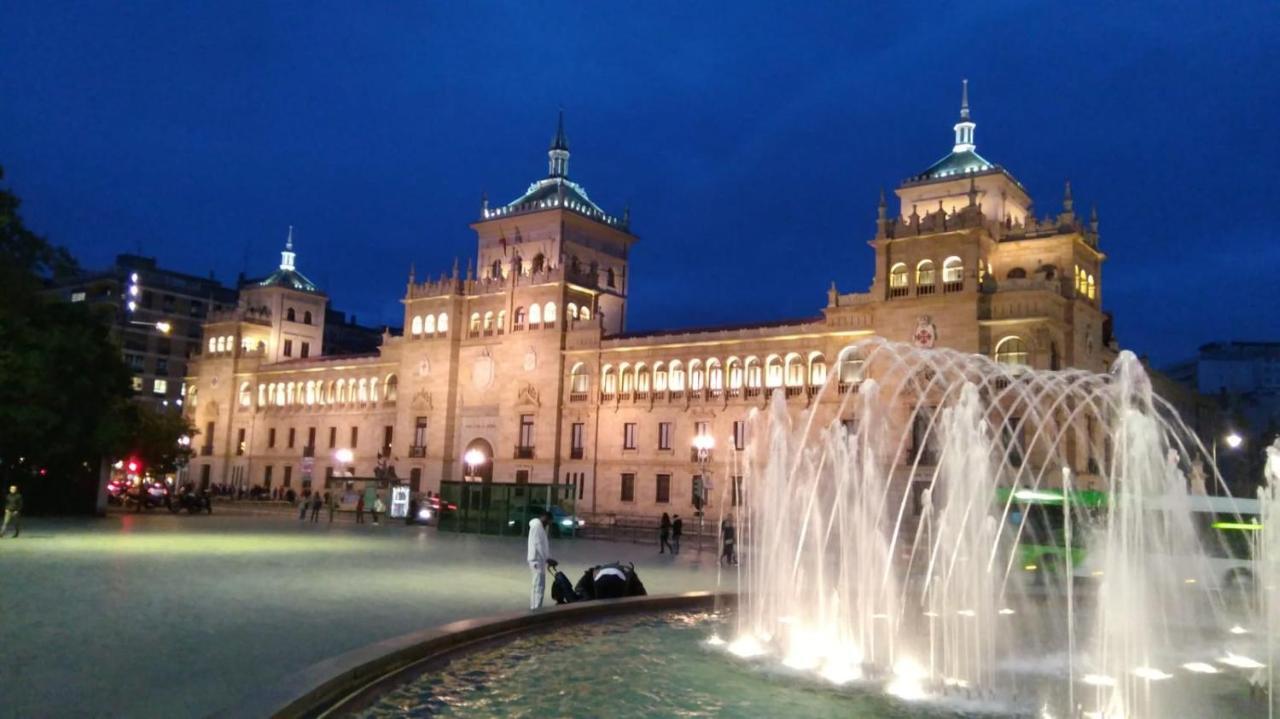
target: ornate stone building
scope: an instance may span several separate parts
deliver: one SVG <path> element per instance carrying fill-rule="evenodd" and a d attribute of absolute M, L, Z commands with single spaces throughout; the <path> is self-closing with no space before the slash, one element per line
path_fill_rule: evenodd
<path fill-rule="evenodd" d="M 869 336 L 985 354 L 1005 363 L 1104 370 L 1115 356 L 1101 302 L 1101 264 L 1096 218 L 1076 215 L 1068 184 L 1061 213 L 1037 219 L 1029 194 L 1009 171 L 977 155 L 966 92 L 950 153 L 896 188 L 897 211 L 881 196 L 874 238 L 875 279 L 865 292 L 829 291 L 827 306 L 811 319 L 743 327 L 626 332 L 631 235 L 627 213 L 612 215 L 596 205 L 569 175 L 569 149 L 562 122 L 550 147 L 548 173 L 517 200 L 496 208 L 485 202 L 476 223 L 477 261 L 466 270 L 424 281 L 411 276 L 404 296 L 404 335 L 386 336 L 376 354 L 328 358 L 320 352 L 326 296 L 296 270 L 290 246 L 277 272 L 241 295 L 240 306 L 207 322 L 203 354 L 192 361 L 187 411 L 201 432 L 192 480 L 301 488 L 331 473 L 367 476 L 389 465 L 420 492 L 438 488 L 441 479 L 471 479 L 573 484 L 581 513 L 651 514 L 663 511 L 691 513 L 698 456 L 690 450 L 695 436 L 710 435 L 717 441 L 710 460 L 718 473 L 745 444 L 746 416 L 779 391 L 796 414 L 819 402 L 833 415 L 861 378 L 859 360 L 841 350 Z M 829 374 L 840 390 L 818 395 Z M 354 460 L 339 463 L 338 450 L 351 450 Z"/>

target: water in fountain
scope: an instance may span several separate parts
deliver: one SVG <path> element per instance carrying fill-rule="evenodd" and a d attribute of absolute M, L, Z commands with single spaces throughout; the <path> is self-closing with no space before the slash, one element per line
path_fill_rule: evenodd
<path fill-rule="evenodd" d="M 1280 646 L 1276 640 L 1280 633 L 1280 437 L 1266 450 L 1265 476 L 1267 484 L 1259 490 L 1261 530 L 1257 532 L 1256 543 L 1254 548 L 1258 569 L 1255 585 L 1259 610 L 1259 624 L 1264 634 L 1264 648 L 1267 659 L 1266 676 L 1266 691 L 1268 698 L 1269 717 L 1274 718 L 1280 705 L 1280 699 L 1276 695 L 1276 663 L 1280 658 Z"/>
<path fill-rule="evenodd" d="M 750 447 L 733 472 L 745 478 L 739 523 L 744 555 L 737 634 L 728 649 L 741 656 L 774 655 L 793 670 L 810 672 L 837 684 L 860 680 L 905 698 L 956 697 L 1000 707 L 1053 704 L 1060 716 L 1084 711 L 1100 717 L 1161 717 L 1160 681 L 1206 652 L 1200 641 L 1228 622 L 1219 595 L 1197 589 L 1211 579 L 1191 516 L 1189 484 L 1207 454 L 1169 405 L 1154 394 L 1137 358 L 1123 352 L 1109 375 L 1078 370 L 1044 371 L 999 364 L 981 356 L 869 340 L 846 349 L 840 360 L 861 362 L 861 382 L 849 383 L 845 372 L 836 373 L 807 411 L 794 416 L 779 390 L 766 411 L 753 414 Z M 1077 574 L 1097 585 L 1088 608 L 1077 607 Z M 1058 547 L 1026 563 L 1019 548 L 1031 543 Z M 1059 504 L 1058 514 L 1035 511 L 1033 500 Z M 1083 489 L 1106 500 L 1086 503 Z M 1033 668 L 1041 681 L 1025 679 Z"/>

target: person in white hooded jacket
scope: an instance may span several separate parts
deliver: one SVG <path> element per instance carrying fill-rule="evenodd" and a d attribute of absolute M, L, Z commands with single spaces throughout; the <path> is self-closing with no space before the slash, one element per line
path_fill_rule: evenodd
<path fill-rule="evenodd" d="M 527 560 L 532 573 L 532 588 L 530 602 L 531 611 L 542 607 L 544 595 L 546 571 L 548 566 L 553 567 L 557 565 L 556 561 L 549 557 L 549 543 L 546 529 L 551 520 L 551 513 L 544 511 L 537 517 L 529 521 L 529 526 L 527 550 Z"/>

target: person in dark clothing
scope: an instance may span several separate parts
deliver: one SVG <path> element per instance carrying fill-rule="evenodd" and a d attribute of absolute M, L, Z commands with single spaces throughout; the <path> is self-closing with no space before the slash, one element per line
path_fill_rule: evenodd
<path fill-rule="evenodd" d="M 312 496 L 311 501 L 311 523 L 317 523 L 319 514 L 323 504 L 322 498 L 319 492 L 315 492 Z"/>
<path fill-rule="evenodd" d="M 3 522 L 0 526 L 0 538 L 2 538 L 12 522 L 14 529 L 13 537 L 16 538 L 20 535 L 21 521 L 21 515 L 23 508 L 23 498 L 16 485 L 11 485 L 6 499 L 4 517 Z"/>
<path fill-rule="evenodd" d="M 616 563 L 595 567 L 593 573 L 594 598 L 599 599 L 614 599 L 627 596 L 627 590 L 629 581 L 627 572 L 622 565 Z"/>
<path fill-rule="evenodd" d="M 364 510 L 365 506 L 363 493 L 361 493 L 358 498 L 356 509 L 356 523 L 359 524 L 364 523 Z"/>
<path fill-rule="evenodd" d="M 664 512 L 661 518 L 659 534 L 660 534 L 660 554 L 664 554 L 665 550 L 670 550 L 674 555 L 675 551 L 670 543 L 671 523 L 670 515 Z"/>
<path fill-rule="evenodd" d="M 722 542 L 722 552 L 719 561 L 728 564 L 737 564 L 736 549 L 736 531 L 733 525 L 731 517 L 726 517 L 723 521 L 721 526 Z"/>
<path fill-rule="evenodd" d="M 683 521 L 677 513 L 672 522 L 671 530 L 673 554 L 678 554 L 680 550 L 680 545 L 683 527 Z"/>

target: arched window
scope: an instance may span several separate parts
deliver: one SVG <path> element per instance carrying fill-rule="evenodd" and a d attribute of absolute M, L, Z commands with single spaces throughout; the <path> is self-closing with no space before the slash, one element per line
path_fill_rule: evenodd
<path fill-rule="evenodd" d="M 267 384 L 258 384 L 258 406 L 261 407 L 268 405 Z"/>
<path fill-rule="evenodd" d="M 493 329 L 494 321 L 494 313 L 491 311 L 486 311 L 483 317 L 483 330 L 490 333 Z"/>
<path fill-rule="evenodd" d="M 531 265 L 531 273 L 538 273 L 543 271 L 545 263 L 545 258 L 542 253 L 538 253 L 533 257 Z"/>
<path fill-rule="evenodd" d="M 1027 275 L 1026 270 L 1020 267 L 1014 267 L 1007 272 L 1006 279 L 1025 279 Z"/>
<path fill-rule="evenodd" d="M 244 408 L 250 407 L 252 403 L 252 395 L 250 383 L 246 381 L 241 383 L 238 394 L 239 405 Z"/>
<path fill-rule="evenodd" d="M 195 387 L 191 387 L 187 392 L 187 405 L 189 409 L 195 409 L 198 402 L 198 389 Z"/>
<path fill-rule="evenodd" d="M 578 316 L 577 304 L 570 302 L 567 304 L 566 315 L 566 320 L 570 322 L 577 320 Z"/>
<path fill-rule="evenodd" d="M 276 384 L 276 406 L 286 406 L 286 387 L 284 383 Z"/>
<path fill-rule="evenodd" d="M 616 374 L 611 366 L 607 365 L 602 369 L 601 378 L 601 390 L 602 394 L 609 395 L 616 393 L 617 385 Z"/>
<path fill-rule="evenodd" d="M 730 359 L 728 362 L 728 387 L 731 389 L 739 389 L 743 387 L 744 379 L 742 364 L 736 359 Z"/>
<path fill-rule="evenodd" d="M 547 302 L 544 307 L 543 312 L 543 322 L 548 327 L 554 327 L 556 323 L 557 313 L 557 306 L 555 302 Z"/>
<path fill-rule="evenodd" d="M 210 337 L 208 343 L 208 352 L 212 354 L 217 351 L 217 338 Z"/>
<path fill-rule="evenodd" d="M 369 398 L 368 389 L 368 384 L 366 378 L 360 378 L 358 382 L 357 397 L 357 401 L 362 403 L 367 402 Z"/>
<path fill-rule="evenodd" d="M 953 256 L 944 260 L 943 267 L 943 275 L 944 291 L 953 292 L 962 289 L 963 285 L 963 262 L 959 257 Z"/>
<path fill-rule="evenodd" d="M 387 402 L 392 403 L 396 402 L 398 398 L 398 377 L 394 373 L 387 376 L 385 383 L 385 398 Z"/>
<path fill-rule="evenodd" d="M 841 355 L 839 363 L 839 377 L 838 381 L 842 384 L 848 385 L 857 383 L 862 380 L 864 361 L 857 351 L 852 349 L 848 349 Z"/>
<path fill-rule="evenodd" d="M 502 277 L 502 264 L 500 260 L 494 260 L 491 266 L 490 273 L 490 277 L 493 279 L 498 279 Z"/>
<path fill-rule="evenodd" d="M 304 314 L 304 321 L 303 319 L 304 324 L 311 325 L 313 320 L 312 317 L 312 313 L 309 311 L 305 311 Z"/>
<path fill-rule="evenodd" d="M 225 337 L 218 337 L 216 343 L 216 351 L 220 353 L 225 351 Z"/>
<path fill-rule="evenodd" d="M 634 389 L 634 374 L 629 365 L 624 363 L 620 366 L 619 371 L 621 390 L 622 394 L 630 394 Z"/>
<path fill-rule="evenodd" d="M 441 335 L 447 335 L 449 328 L 449 316 L 445 313 L 441 313 L 437 315 L 436 326 L 436 331 Z"/>
<path fill-rule="evenodd" d="M 653 373 L 653 387 L 655 391 L 662 392 L 668 390 L 668 373 L 663 363 L 659 362 L 654 364 Z"/>
<path fill-rule="evenodd" d="M 672 391 L 683 391 L 685 388 L 685 373 L 682 365 L 680 361 L 676 360 L 670 363 L 668 375 L 668 380 L 669 386 Z"/>
<path fill-rule="evenodd" d="M 414 336 L 418 336 L 422 334 L 422 316 L 413 316 L 411 324 L 411 334 Z"/>
<path fill-rule="evenodd" d="M 896 289 L 904 289 L 908 287 L 909 277 L 908 269 L 905 263 L 900 262 L 893 265 L 890 271 L 889 279 L 890 287 Z"/>
<path fill-rule="evenodd" d="M 616 286 L 616 278 L 614 269 L 611 267 L 606 269 L 606 280 L 607 286 L 612 288 Z"/>
<path fill-rule="evenodd" d="M 1024 366 L 1028 364 L 1028 352 L 1024 340 L 1017 336 L 1008 336 L 999 341 L 995 349 L 994 358 L 997 363 L 1009 365 L 1019 365 Z"/>
<path fill-rule="evenodd" d="M 313 381 L 308 381 L 305 386 L 305 404 L 309 406 L 314 405 L 316 401 L 316 383 Z"/>
<path fill-rule="evenodd" d="M 436 334 L 436 319 L 434 315 L 426 315 L 423 319 L 423 333 L 428 336 Z"/>
<path fill-rule="evenodd" d="M 724 379 L 723 370 L 718 359 L 709 359 L 707 363 L 707 376 L 708 388 L 713 391 L 720 391 L 724 389 Z"/>
<path fill-rule="evenodd" d="M 295 404 L 297 400 L 296 395 L 296 387 L 294 382 L 288 382 L 285 386 L 286 393 L 285 394 L 286 398 L 285 405 L 291 406 Z"/>
<path fill-rule="evenodd" d="M 651 385 L 651 379 L 649 369 L 643 363 L 636 366 L 636 390 L 639 392 L 649 392 Z"/>
<path fill-rule="evenodd" d="M 1057 277 L 1058 271 L 1056 265 L 1050 264 L 1046 264 L 1036 269 L 1036 274 L 1041 276 L 1045 280 L 1053 280 Z"/>
<path fill-rule="evenodd" d="M 800 355 L 793 353 L 787 356 L 786 361 L 786 382 L 787 386 L 795 387 L 804 385 L 806 376 L 806 367 Z"/>
<path fill-rule="evenodd" d="M 579 310 L 579 319 L 583 321 L 589 320 L 591 317 L 591 311 L 588 307 L 584 305 Z"/>
<path fill-rule="evenodd" d="M 705 388 L 705 375 L 702 364 L 698 359 L 690 361 L 688 374 L 689 376 L 689 385 L 691 390 L 699 391 Z"/>
<path fill-rule="evenodd" d="M 827 376 L 827 366 L 824 355 L 815 352 L 809 359 L 809 384 L 812 386 L 820 386 L 826 383 Z"/>
<path fill-rule="evenodd" d="M 763 373 L 761 365 L 756 357 L 749 357 L 745 360 L 744 369 L 746 386 L 750 388 L 759 388 L 763 386 Z"/>
<path fill-rule="evenodd" d="M 570 392 L 577 394 L 584 394 L 589 391 L 589 376 L 587 372 L 586 367 L 583 363 L 579 362 L 573 366 L 571 373 Z"/>
<path fill-rule="evenodd" d="M 927 259 L 919 262 L 916 269 L 916 284 L 918 289 L 923 286 L 933 287 L 936 282 L 936 273 L 934 261 Z"/>
<path fill-rule="evenodd" d="M 514 314 L 514 324 L 513 329 L 518 330 L 522 329 L 525 323 L 526 317 L 525 307 L 516 307 Z"/>
<path fill-rule="evenodd" d="M 774 354 L 766 359 L 765 374 L 765 382 L 767 387 L 778 387 L 783 385 L 783 366 L 781 358 Z"/>
<path fill-rule="evenodd" d="M 287 308 L 286 315 L 286 320 L 292 322 L 296 321 L 296 316 L 294 308 L 290 307 L 291 308 Z"/>
<path fill-rule="evenodd" d="M 1087 281 L 1087 295 L 1090 300 L 1095 299 L 1096 290 L 1094 277 L 1092 274 L 1088 274 Z"/>
<path fill-rule="evenodd" d="M 473 312 L 470 318 L 470 323 L 469 328 L 470 332 L 474 334 L 480 332 L 481 320 L 481 316 L 479 312 Z"/>
<path fill-rule="evenodd" d="M 379 401 L 379 379 L 375 377 L 369 379 L 369 400 L 375 403 Z"/>
<path fill-rule="evenodd" d="M 347 401 L 346 390 L 346 383 L 345 379 L 339 379 L 336 383 L 336 395 L 335 402 L 341 405 Z"/>
<path fill-rule="evenodd" d="M 540 325 L 542 321 L 542 313 L 541 306 L 535 303 L 530 306 L 529 311 L 529 322 L 530 326 Z"/>

